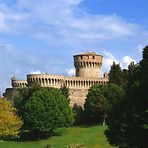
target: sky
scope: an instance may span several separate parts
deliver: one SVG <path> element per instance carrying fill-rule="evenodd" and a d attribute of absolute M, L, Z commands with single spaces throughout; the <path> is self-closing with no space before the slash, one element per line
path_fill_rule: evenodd
<path fill-rule="evenodd" d="M 148 0 L 80 0 L 0 0 L 0 94 L 4 93 L 4 89 L 11 86 L 11 77 L 15 75 L 19 79 L 26 79 L 26 75 L 32 73 L 45 73 L 63 75 L 74 75 L 73 55 L 84 52 L 95 52 L 103 55 L 104 59 L 102 68 L 102 72 L 109 72 L 110 66 L 113 62 L 120 63 L 122 68 L 126 68 L 131 61 L 138 63 L 142 57 L 142 50 L 148 43 L 148 12 L 147 8 L 148 4 Z"/>

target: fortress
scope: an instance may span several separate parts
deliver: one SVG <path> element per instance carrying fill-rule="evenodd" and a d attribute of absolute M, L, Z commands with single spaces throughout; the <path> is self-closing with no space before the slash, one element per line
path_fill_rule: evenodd
<path fill-rule="evenodd" d="M 3 94 L 5 98 L 12 99 L 12 101 L 14 97 L 17 92 L 17 90 L 25 87 L 29 87 L 33 85 L 32 84 L 36 83 L 42 86 L 43 87 L 52 87 L 59 88 L 63 85 L 65 85 L 69 88 L 70 92 L 70 97 L 69 95 L 70 103 L 71 107 L 75 104 L 82 106 L 84 105 L 86 96 L 90 87 L 95 84 L 104 84 L 108 82 L 108 76 L 105 72 L 102 79 L 101 76 L 100 71 L 102 64 L 103 60 L 103 56 L 99 55 L 94 52 L 88 52 L 79 54 L 73 56 L 74 60 L 74 64 L 76 72 L 74 73 L 76 73 L 75 77 L 66 77 L 62 75 L 41 74 L 28 74 L 27 76 L 27 80 L 19 80 L 15 77 L 12 77 L 11 80 L 12 88 L 7 88 L 4 94 Z"/>

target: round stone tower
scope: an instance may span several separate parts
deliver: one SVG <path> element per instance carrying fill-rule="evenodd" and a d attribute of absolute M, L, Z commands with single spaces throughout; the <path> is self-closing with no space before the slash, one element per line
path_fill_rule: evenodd
<path fill-rule="evenodd" d="M 77 54 L 79 55 L 74 55 L 74 65 L 76 69 L 76 77 L 80 77 L 95 78 L 100 78 L 100 69 L 102 65 L 103 56 L 101 55 L 99 55 L 94 52 L 85 52 L 87 53 Z"/>

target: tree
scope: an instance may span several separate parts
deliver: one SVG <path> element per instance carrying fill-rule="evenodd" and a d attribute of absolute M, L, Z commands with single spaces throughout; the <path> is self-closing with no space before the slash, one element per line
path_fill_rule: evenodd
<path fill-rule="evenodd" d="M 95 123 L 102 122 L 102 119 L 101 118 L 104 113 L 105 115 L 108 105 L 108 103 L 101 90 L 103 86 L 101 85 L 95 85 L 91 87 L 88 92 L 84 106 L 85 115 L 86 119 L 86 122 Z"/>
<path fill-rule="evenodd" d="M 0 98 L 0 138 L 5 139 L 3 138 L 11 137 L 15 137 L 19 134 L 21 126 L 22 126 L 23 122 L 22 122 L 21 118 L 18 117 L 16 113 L 16 109 L 12 106 L 11 102 L 7 100 L 4 98 Z"/>
<path fill-rule="evenodd" d="M 69 89 L 66 85 L 62 85 L 60 88 L 61 93 L 65 96 L 68 101 L 69 102 L 70 102 L 69 95 L 70 95 L 69 90 Z"/>
<path fill-rule="evenodd" d="M 129 70 L 128 69 L 124 69 L 122 70 L 123 82 L 123 86 L 125 86 L 127 84 L 129 75 Z"/>
<path fill-rule="evenodd" d="M 122 70 L 123 74 L 122 73 L 123 77 L 123 86 L 126 86 L 130 77 L 131 77 L 132 74 L 133 76 L 133 72 L 135 68 L 135 67 L 138 65 L 133 63 L 135 62 L 131 62 L 128 67 L 128 69 L 124 69 Z"/>
<path fill-rule="evenodd" d="M 26 102 L 30 97 L 31 96 L 32 96 L 34 92 L 42 88 L 41 87 L 40 85 L 35 83 L 36 84 L 34 84 L 30 87 L 18 89 L 18 93 L 17 94 L 14 98 L 13 102 L 14 106 L 18 109 L 18 113 L 21 117 L 23 115 L 24 111 L 24 105 Z"/>
<path fill-rule="evenodd" d="M 85 104 L 84 103 L 85 114 L 88 120 L 92 122 L 103 122 L 101 123 L 105 124 L 106 118 L 108 114 L 108 113 L 111 109 L 114 104 L 121 99 L 124 94 L 124 91 L 122 87 L 114 84 L 107 84 L 103 85 L 95 85 L 91 87 L 88 93 Z"/>
<path fill-rule="evenodd" d="M 133 141 L 134 137 L 138 137 L 138 135 L 136 135 L 142 131 L 138 130 L 138 123 L 136 120 L 135 104 L 137 99 L 137 93 L 139 85 L 139 81 L 138 83 L 137 78 L 139 72 L 139 68 L 138 66 L 135 70 L 134 75 L 130 78 L 126 87 L 126 90 L 125 95 L 123 100 L 122 100 L 116 104 L 114 106 L 112 110 L 109 115 L 109 117 L 107 121 L 108 129 L 106 132 L 106 135 L 111 145 L 118 146 L 120 147 L 118 148 L 123 148 L 127 147 L 128 148 L 132 147 L 135 148 L 139 148 L 139 146 L 137 147 L 134 145 L 137 143 L 134 139 L 134 143 Z M 142 135 L 141 136 L 142 138 Z"/>
<path fill-rule="evenodd" d="M 82 107 L 83 106 L 78 105 L 75 103 L 72 109 L 74 113 L 75 121 L 74 125 L 75 123 L 75 125 L 79 125 L 84 123 L 84 111 Z"/>
<path fill-rule="evenodd" d="M 120 66 L 120 64 L 116 64 L 114 61 L 113 64 L 111 67 L 109 74 L 109 83 L 113 83 L 117 85 L 122 85 L 123 83 L 123 74 L 122 70 Z"/>
<path fill-rule="evenodd" d="M 62 95 L 60 91 L 58 89 L 54 88 L 40 88 L 40 89 L 34 92 L 29 98 L 24 105 L 24 112 L 23 116 L 25 127 L 35 133 L 38 133 L 38 137 L 42 135 L 42 133 L 46 134 L 47 133 L 51 134 L 54 130 L 60 127 L 73 125 L 72 124 L 73 122 L 73 114 L 71 109 L 64 95 Z"/>
<path fill-rule="evenodd" d="M 135 68 L 139 65 L 134 63 L 134 62 L 131 62 L 128 67 L 128 79 L 133 75 Z"/>
<path fill-rule="evenodd" d="M 148 136 L 148 92 L 148 62 L 148 46 L 144 48 L 143 53 L 143 58 L 139 65 L 136 65 L 129 78 L 126 88 L 125 94 L 125 98 L 115 106 L 114 107 L 110 115 L 107 123 L 108 127 L 106 134 L 111 144 L 114 145 L 121 147 L 125 147 L 129 148 L 133 147 L 134 148 L 147 148 L 148 146 L 147 138 Z"/>

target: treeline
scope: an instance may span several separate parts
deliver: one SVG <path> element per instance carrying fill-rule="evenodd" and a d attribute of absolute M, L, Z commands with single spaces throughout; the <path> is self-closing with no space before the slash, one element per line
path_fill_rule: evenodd
<path fill-rule="evenodd" d="M 109 141 L 112 145 L 114 145 L 125 148 L 147 148 L 148 146 L 148 93 L 148 46 L 146 46 L 143 50 L 143 59 L 138 63 L 140 64 L 133 65 L 133 64 L 129 66 L 128 72 L 127 79 L 123 81 L 123 85 L 125 81 L 125 83 L 124 87 L 125 93 L 124 97 L 118 102 L 114 105 L 111 111 L 108 116 L 107 125 L 108 125 L 108 129 L 106 132 L 107 137 Z"/>
<path fill-rule="evenodd" d="M 19 135 L 20 140 L 32 140 L 44 138 L 47 138 L 52 135 L 57 134 L 57 133 L 56 129 L 62 127 L 67 127 L 73 125 L 74 119 L 74 115 L 72 110 L 69 104 L 68 95 L 69 97 L 69 90 L 66 86 L 62 86 L 60 89 L 52 88 L 44 88 L 36 84 L 32 86 L 32 87 L 19 89 L 19 93 L 18 94 L 15 98 L 13 103 L 5 99 L 0 98 L 0 107 L 3 106 L 3 108 L 0 108 L 0 137 L 2 139 L 15 138 Z M 6 114 L 10 113 L 10 117 Z M 10 131 L 6 133 L 7 130 L 11 130 Z M 2 113 L 3 115 L 2 117 L 1 115 Z"/>

